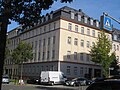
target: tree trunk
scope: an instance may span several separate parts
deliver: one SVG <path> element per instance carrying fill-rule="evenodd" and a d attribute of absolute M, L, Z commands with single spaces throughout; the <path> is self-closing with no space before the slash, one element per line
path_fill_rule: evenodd
<path fill-rule="evenodd" d="M 0 19 L 0 24 L 1 22 L 0 27 L 0 90 L 1 90 L 2 78 L 3 70 L 4 62 L 5 52 L 6 40 L 6 36 L 8 23 L 8 19 L 4 16 L 3 15 Z"/>

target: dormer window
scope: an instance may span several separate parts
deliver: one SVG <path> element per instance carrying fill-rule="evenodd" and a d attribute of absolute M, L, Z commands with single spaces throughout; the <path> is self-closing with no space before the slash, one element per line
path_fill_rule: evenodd
<path fill-rule="evenodd" d="M 117 35 L 114 35 L 113 38 L 115 40 L 117 40 Z"/>
<path fill-rule="evenodd" d="M 78 14 L 78 21 L 81 21 L 81 15 Z"/>
<path fill-rule="evenodd" d="M 93 19 L 90 19 L 90 25 L 93 25 Z"/>
<path fill-rule="evenodd" d="M 96 21 L 96 27 L 99 27 L 99 23 L 100 22 Z"/>
<path fill-rule="evenodd" d="M 46 17 L 46 21 L 48 21 L 48 15 L 46 15 L 45 19 Z"/>
<path fill-rule="evenodd" d="M 87 17 L 84 17 L 84 23 L 87 23 Z"/>
<path fill-rule="evenodd" d="M 53 14 L 50 14 L 50 19 L 54 18 L 53 17 Z"/>
<path fill-rule="evenodd" d="M 73 12 L 71 12 L 71 19 L 74 19 L 74 15 L 75 16 Z"/>

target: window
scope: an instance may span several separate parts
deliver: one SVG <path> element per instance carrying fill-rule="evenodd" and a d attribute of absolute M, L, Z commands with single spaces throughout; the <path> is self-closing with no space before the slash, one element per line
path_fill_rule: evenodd
<path fill-rule="evenodd" d="M 43 61 L 45 58 L 45 52 L 43 52 L 42 59 Z"/>
<path fill-rule="evenodd" d="M 50 36 L 48 39 L 48 45 L 50 45 Z"/>
<path fill-rule="evenodd" d="M 92 42 L 92 47 L 96 45 L 94 44 L 96 43 Z"/>
<path fill-rule="evenodd" d="M 46 26 L 44 26 L 44 34 L 46 31 Z"/>
<path fill-rule="evenodd" d="M 78 45 L 78 39 L 76 37 L 74 40 L 74 45 Z"/>
<path fill-rule="evenodd" d="M 78 71 L 77 67 L 74 67 L 74 75 L 77 75 L 77 69 Z"/>
<path fill-rule="evenodd" d="M 81 15 L 78 15 L 78 21 L 81 21 Z"/>
<path fill-rule="evenodd" d="M 45 46 L 45 39 L 43 39 L 43 46 Z"/>
<path fill-rule="evenodd" d="M 90 46 L 90 42 L 88 40 L 87 42 L 87 48 L 91 47 Z"/>
<path fill-rule="evenodd" d="M 41 40 L 39 40 L 39 50 L 41 46 Z"/>
<path fill-rule="evenodd" d="M 115 51 L 116 49 L 116 45 L 114 43 L 113 47 Z"/>
<path fill-rule="evenodd" d="M 96 27 L 99 27 L 99 23 L 100 22 L 96 21 Z"/>
<path fill-rule="evenodd" d="M 93 25 L 93 19 L 90 19 L 90 24 Z"/>
<path fill-rule="evenodd" d="M 55 50 L 52 50 L 52 59 L 56 58 L 55 57 Z"/>
<path fill-rule="evenodd" d="M 35 41 L 35 48 L 37 48 L 37 41 Z"/>
<path fill-rule="evenodd" d="M 92 36 L 95 37 L 95 30 L 92 30 Z"/>
<path fill-rule="evenodd" d="M 68 42 L 67 40 L 68 44 L 71 44 L 71 37 L 68 37 Z"/>
<path fill-rule="evenodd" d="M 67 75 L 70 75 L 71 74 L 70 69 L 71 71 L 70 66 L 67 66 L 67 72 L 66 70 Z"/>
<path fill-rule="evenodd" d="M 117 49 L 119 52 L 119 45 L 117 45 Z"/>
<path fill-rule="evenodd" d="M 54 29 L 56 29 L 56 22 L 54 22 Z"/>
<path fill-rule="evenodd" d="M 68 30 L 70 30 L 71 32 L 72 28 L 72 24 L 70 22 L 68 25 Z"/>
<path fill-rule="evenodd" d="M 84 47 L 84 40 L 81 40 L 81 47 Z"/>
<path fill-rule="evenodd" d="M 87 17 L 84 17 L 84 23 L 87 23 Z"/>
<path fill-rule="evenodd" d="M 81 53 L 80 56 L 80 60 L 84 61 L 83 60 L 84 58 L 83 57 L 83 53 Z"/>
<path fill-rule="evenodd" d="M 90 35 L 90 29 L 87 29 L 87 35 Z"/>
<path fill-rule="evenodd" d="M 53 44 L 55 44 L 55 36 L 53 36 Z"/>
<path fill-rule="evenodd" d="M 98 36 L 99 38 L 101 34 L 99 33 L 101 32 L 98 32 Z"/>
<path fill-rule="evenodd" d="M 71 51 L 67 51 L 67 59 L 70 59 Z"/>
<path fill-rule="evenodd" d="M 86 61 L 90 61 L 90 55 L 88 54 L 86 54 Z"/>
<path fill-rule="evenodd" d="M 74 52 L 74 60 L 77 60 L 77 52 Z"/>
<path fill-rule="evenodd" d="M 47 59 L 49 59 L 49 55 L 50 55 L 49 51 L 47 51 Z"/>
<path fill-rule="evenodd" d="M 117 40 L 117 35 L 113 35 L 113 39 L 116 40 Z"/>
<path fill-rule="evenodd" d="M 81 33 L 84 34 L 84 27 L 81 27 Z"/>
<path fill-rule="evenodd" d="M 71 19 L 74 19 L 74 14 L 75 13 L 71 12 Z"/>
<path fill-rule="evenodd" d="M 40 51 L 38 54 L 38 60 L 40 60 Z"/>
<path fill-rule="evenodd" d="M 80 67 L 80 75 L 82 78 L 83 74 L 83 67 Z"/>
<path fill-rule="evenodd" d="M 75 32 L 78 32 L 78 25 L 75 25 Z"/>

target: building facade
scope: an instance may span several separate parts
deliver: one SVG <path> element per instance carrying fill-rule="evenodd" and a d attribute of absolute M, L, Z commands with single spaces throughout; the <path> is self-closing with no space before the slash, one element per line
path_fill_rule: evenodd
<path fill-rule="evenodd" d="M 97 40 L 98 36 L 99 36 L 101 31 L 100 26 L 100 22 L 90 17 L 80 10 L 76 10 L 72 8 L 65 6 L 55 11 L 51 11 L 51 13 L 45 15 L 32 27 L 26 27 L 24 30 L 20 27 L 18 27 L 8 33 L 8 38 L 11 42 L 6 46 L 8 46 L 11 52 L 16 48 L 20 41 L 24 41 L 31 44 L 33 47 L 33 60 L 29 60 L 29 61 L 24 63 L 23 68 L 23 76 L 26 77 L 39 77 L 41 71 L 49 71 L 47 70 L 56 71 L 60 71 L 64 72 L 67 77 L 71 78 L 80 76 L 81 77 L 85 77 L 83 76 L 88 75 L 91 77 L 96 77 L 101 75 L 101 67 L 90 60 L 90 56 L 89 52 L 91 47 L 94 45 Z M 4 70 L 7 74 L 16 76 L 20 75 L 20 66 L 18 65 L 13 65 L 13 64 L 9 58 L 5 63 Z M 107 32 L 105 33 L 112 42 L 112 37 L 111 33 Z M 120 46 L 120 42 L 113 41 L 113 45 L 117 43 L 118 47 Z M 117 56 L 119 56 L 120 58 L 120 50 L 117 51 Z"/>

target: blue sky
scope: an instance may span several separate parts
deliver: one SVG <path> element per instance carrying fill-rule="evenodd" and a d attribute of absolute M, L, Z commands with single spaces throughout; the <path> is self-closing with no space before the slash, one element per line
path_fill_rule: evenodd
<path fill-rule="evenodd" d="M 68 6 L 70 7 L 78 10 L 79 9 L 83 9 L 81 10 L 89 16 L 95 18 L 93 19 L 97 19 L 100 20 L 100 16 L 104 13 L 102 12 L 106 12 L 113 17 L 118 20 L 120 20 L 120 0 L 113 0 L 115 1 L 111 0 L 73 0 L 73 2 L 71 3 L 66 3 L 68 4 L 64 3 L 60 3 L 59 0 L 57 1 L 59 2 L 55 2 L 51 7 L 49 10 L 46 10 L 42 12 L 43 15 L 50 12 L 58 9 L 64 6 Z M 12 22 L 8 27 L 8 31 L 12 30 L 13 29 L 19 25 L 15 22 Z M 118 22 L 112 21 L 114 27 L 118 29 L 120 29 L 120 24 L 116 23 Z"/>

